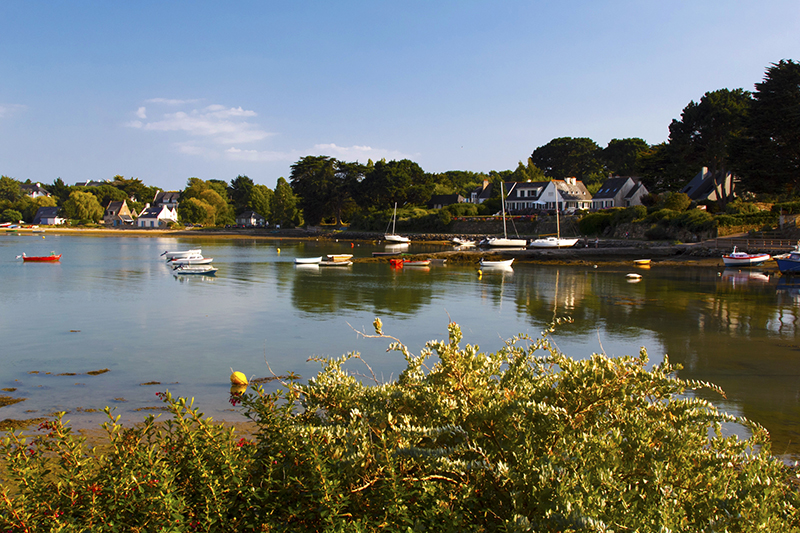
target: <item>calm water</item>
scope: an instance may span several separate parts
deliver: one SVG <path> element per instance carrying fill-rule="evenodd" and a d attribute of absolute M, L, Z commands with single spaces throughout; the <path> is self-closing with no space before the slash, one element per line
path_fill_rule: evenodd
<path fill-rule="evenodd" d="M 634 268 L 558 267 L 518 264 L 509 272 L 486 272 L 479 278 L 473 265 L 392 270 L 387 264 L 359 263 L 345 269 L 295 267 L 294 258 L 343 252 L 368 257 L 374 246 L 295 241 L 56 236 L 47 236 L 0 235 L 0 388 L 18 388 L 9 395 L 28 400 L 0 409 L 0 418 L 27 418 L 65 409 L 76 425 L 99 423 L 104 417 L 85 411 L 113 405 L 125 420 L 140 420 L 145 413 L 134 409 L 160 405 L 154 393 L 167 389 L 180 396 L 195 397 L 206 414 L 235 421 L 238 416 L 227 402 L 231 367 L 253 377 L 270 376 L 265 359 L 277 374 L 292 370 L 308 378 L 320 367 L 310 356 L 336 356 L 357 350 L 383 379 L 395 378 L 404 366 L 399 354 L 386 352 L 388 341 L 358 337 L 354 329 L 371 333 L 374 316 L 382 318 L 385 333 L 398 337 L 417 353 L 427 340 L 444 339 L 450 319 L 461 325 L 467 342 L 495 352 L 504 340 L 520 332 L 537 336 L 555 314 L 572 316 L 576 322 L 559 330 L 553 338 L 561 350 L 577 359 L 602 350 L 611 355 L 636 354 L 643 345 L 656 363 L 668 352 L 671 361 L 685 365 L 681 377 L 711 381 L 723 387 L 728 397 L 706 396 L 730 413 L 755 419 L 772 432 L 775 454 L 800 455 L 800 351 L 798 341 L 800 290 L 779 277 L 707 267 L 656 268 L 641 271 L 642 281 L 630 284 L 624 275 Z M 175 278 L 159 255 L 166 250 L 200 247 L 219 269 L 216 277 Z M 59 264 L 23 264 L 15 255 L 48 255 L 51 250 L 64 254 Z M 86 372 L 106 368 L 111 372 L 92 377 Z M 412 245 L 411 251 L 433 251 Z"/>

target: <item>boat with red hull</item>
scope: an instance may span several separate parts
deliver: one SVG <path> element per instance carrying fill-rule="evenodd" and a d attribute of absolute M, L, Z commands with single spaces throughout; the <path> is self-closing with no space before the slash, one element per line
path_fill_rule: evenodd
<path fill-rule="evenodd" d="M 24 252 L 20 257 L 23 259 L 23 262 L 56 262 L 60 261 L 61 254 L 56 255 L 55 253 L 51 253 L 51 255 L 47 256 L 26 256 Z"/>

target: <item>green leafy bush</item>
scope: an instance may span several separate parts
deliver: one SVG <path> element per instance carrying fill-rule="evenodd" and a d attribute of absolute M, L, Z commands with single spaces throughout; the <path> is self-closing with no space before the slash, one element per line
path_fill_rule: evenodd
<path fill-rule="evenodd" d="M 771 212 L 779 214 L 782 212 L 789 214 L 796 214 L 800 213 L 800 201 L 794 201 L 788 202 L 776 203 L 772 205 Z"/>
<path fill-rule="evenodd" d="M 368 384 L 345 368 L 362 360 L 358 352 L 320 361 L 322 370 L 305 384 L 288 378 L 274 394 L 259 388 L 232 398 L 259 427 L 255 442 L 237 441 L 231 432 L 202 419 L 188 403 L 163 395 L 175 419 L 162 426 L 149 419 L 141 426 L 125 430 L 112 422 L 106 425 L 113 445 L 104 456 L 86 452 L 59 420 L 42 428 L 50 432 L 30 443 L 11 433 L 1 448 L 5 482 L 0 490 L 0 527 L 14 531 L 567 531 L 798 531 L 798 495 L 791 483 L 798 473 L 771 456 L 767 431 L 748 420 L 726 415 L 694 391 L 722 392 L 711 384 L 677 378 L 669 360 L 651 367 L 647 354 L 611 358 L 598 354 L 576 361 L 559 352 L 547 340 L 551 327 L 540 340 L 518 335 L 496 353 L 487 353 L 472 345 L 461 346 L 461 328 L 450 323 L 447 341 L 430 341 L 418 356 L 384 333 L 377 318 L 373 337 L 391 339 L 390 348 L 405 357 L 406 367 L 395 382 Z M 753 436 L 747 440 L 722 435 L 722 425 L 733 421 L 748 426 Z"/>
<path fill-rule="evenodd" d="M 752 214 L 730 215 L 719 215 L 716 217 L 717 223 L 721 227 L 756 226 L 773 225 L 777 224 L 779 214 L 771 211 L 767 212 L 760 211 Z"/>
<path fill-rule="evenodd" d="M 600 235 L 607 228 L 611 226 L 614 216 L 613 212 L 607 211 L 598 211 L 600 212 L 591 213 L 582 217 L 578 223 L 581 234 L 586 235 Z"/>
<path fill-rule="evenodd" d="M 478 215 L 478 205 L 471 203 L 465 202 L 448 205 L 442 209 L 449 212 L 453 217 L 476 216 Z"/>

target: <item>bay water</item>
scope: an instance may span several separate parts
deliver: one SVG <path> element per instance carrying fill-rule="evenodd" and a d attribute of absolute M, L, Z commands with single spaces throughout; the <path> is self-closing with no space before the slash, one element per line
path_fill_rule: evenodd
<path fill-rule="evenodd" d="M 294 259 L 342 252 L 368 258 L 380 245 L 330 241 L 239 238 L 60 235 L 0 234 L 0 387 L 10 391 L 0 393 L 27 400 L 0 409 L 0 418 L 25 419 L 63 411 L 76 427 L 96 425 L 105 419 L 98 410 L 110 405 L 126 421 L 135 422 L 162 405 L 154 394 L 166 390 L 183 397 L 193 397 L 204 414 L 234 422 L 243 418 L 228 402 L 231 368 L 256 379 L 294 371 L 307 380 L 321 367 L 312 357 L 335 357 L 356 350 L 381 380 L 395 379 L 405 366 L 401 354 L 387 351 L 389 340 L 364 337 L 357 332 L 373 333 L 372 321 L 379 316 L 385 333 L 401 340 L 416 354 L 428 340 L 446 339 L 450 320 L 462 326 L 464 343 L 477 344 L 485 351 L 498 351 L 507 339 L 521 332 L 537 338 L 554 316 L 572 316 L 574 323 L 561 326 L 551 337 L 559 349 L 575 359 L 603 352 L 610 356 L 635 355 L 645 346 L 653 364 L 662 362 L 664 354 L 683 367 L 680 377 L 713 382 L 725 389 L 726 397 L 705 391 L 698 393 L 732 414 L 745 416 L 767 427 L 773 438 L 773 453 L 789 458 L 800 456 L 800 346 L 798 342 L 800 285 L 766 270 L 726 270 L 721 266 L 654 266 L 648 270 L 616 266 L 563 266 L 516 263 L 511 270 L 479 271 L 474 263 L 395 269 L 384 262 L 358 262 L 349 267 L 306 267 L 294 265 Z M 175 276 L 161 255 L 164 251 L 199 247 L 218 269 L 216 276 Z M 56 264 L 23 263 L 17 255 L 48 255 L 52 250 L 63 255 Z M 432 252 L 448 248 L 411 244 L 411 253 Z M 355 363 L 349 369 L 368 376 L 370 369 Z M 638 283 L 625 276 L 632 271 L 642 275 Z"/>

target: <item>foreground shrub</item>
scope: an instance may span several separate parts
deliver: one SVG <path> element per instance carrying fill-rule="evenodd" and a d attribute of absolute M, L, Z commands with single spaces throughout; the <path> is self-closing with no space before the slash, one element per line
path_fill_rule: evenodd
<path fill-rule="evenodd" d="M 395 382 L 367 384 L 345 368 L 362 360 L 358 353 L 321 361 L 323 369 L 305 385 L 290 379 L 274 394 L 260 388 L 233 398 L 259 427 L 254 445 L 238 445 L 232 434 L 203 419 L 185 402 L 164 396 L 176 420 L 160 428 L 149 418 L 142 427 L 125 430 L 112 423 L 107 425 L 113 445 L 107 455 L 84 455 L 79 442 L 57 422 L 30 447 L 17 435 L 8 436 L 2 450 L 12 488 L 3 487 L 0 526 L 13 531 L 260 531 L 797 531 L 797 496 L 789 481 L 795 472 L 770 455 L 768 434 L 759 425 L 724 414 L 692 391 L 722 392 L 710 384 L 678 379 L 668 360 L 649 369 L 648 354 L 613 358 L 595 354 L 584 360 L 569 359 L 543 338 L 514 337 L 497 353 L 483 353 L 474 345 L 461 346 L 460 327 L 450 323 L 448 341 L 429 342 L 418 357 L 394 338 L 390 348 L 403 355 L 408 365 Z M 745 424 L 754 435 L 748 440 L 722 436 L 723 423 Z M 377 319 L 373 337 L 386 338 Z"/>

